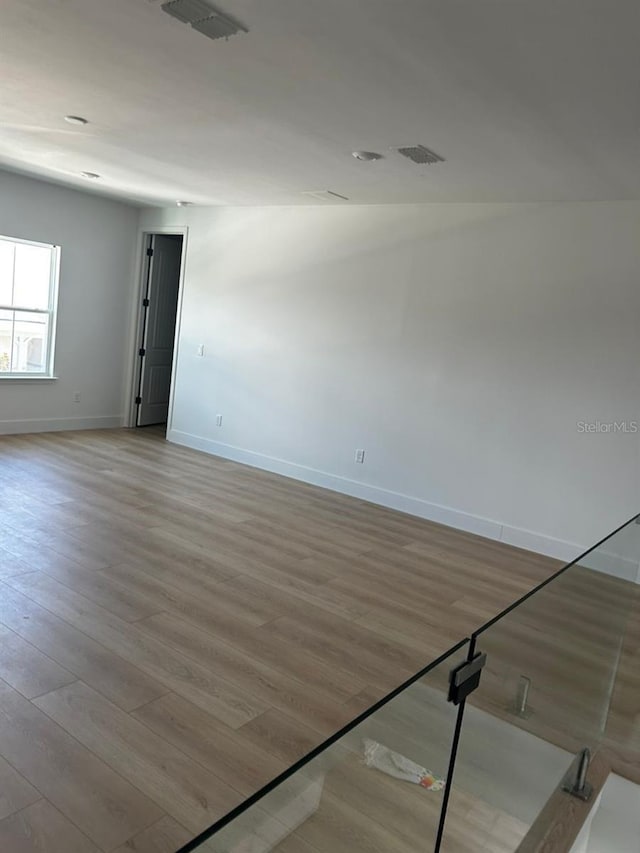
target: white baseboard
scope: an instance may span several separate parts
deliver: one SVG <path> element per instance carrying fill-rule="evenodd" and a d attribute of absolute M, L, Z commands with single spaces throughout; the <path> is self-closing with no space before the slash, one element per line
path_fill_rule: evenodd
<path fill-rule="evenodd" d="M 363 483 L 276 458 L 222 443 L 171 428 L 167 433 L 167 440 L 214 455 L 306 482 L 445 525 L 568 562 L 574 559 L 588 547 L 504 524 L 383 488 Z"/>
<path fill-rule="evenodd" d="M 503 524 L 502 535 L 498 538 L 506 544 L 555 558 L 567 563 L 573 560 L 587 549 L 588 545 L 583 546 L 543 534 Z"/>
<path fill-rule="evenodd" d="M 612 576 L 640 584 L 640 568 L 638 559 L 634 560 L 611 551 L 606 550 L 603 546 L 587 556 L 579 562 L 581 565 Z"/>
<path fill-rule="evenodd" d="M 11 420 L 0 420 L 0 435 L 18 434 L 57 431 L 114 428 L 123 427 L 123 415 L 115 416 L 101 416 L 69 418 Z"/>

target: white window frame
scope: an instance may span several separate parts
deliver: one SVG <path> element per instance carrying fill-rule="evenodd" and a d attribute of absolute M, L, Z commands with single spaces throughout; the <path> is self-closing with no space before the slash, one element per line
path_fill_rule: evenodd
<path fill-rule="evenodd" d="M 49 249 L 51 251 L 50 258 L 49 293 L 48 305 L 46 309 L 36 309 L 24 306 L 0 304 L 0 310 L 28 312 L 48 315 L 49 319 L 45 365 L 45 369 L 41 371 L 17 372 L 19 371 L 0 372 L 0 382 L 4 380 L 30 380 L 55 379 L 54 368 L 57 316 L 60 258 L 60 247 L 54 244 L 47 243 L 4 235 L 0 235 L 0 240 L 14 244 L 21 244 Z"/>

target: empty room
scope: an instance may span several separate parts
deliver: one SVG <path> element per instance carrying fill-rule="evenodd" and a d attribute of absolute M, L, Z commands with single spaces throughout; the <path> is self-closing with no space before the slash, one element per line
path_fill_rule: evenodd
<path fill-rule="evenodd" d="M 633 853 L 640 837 L 640 57 L 640 5 L 629 0 L 35 0 L 3 0 L 0 11 L 0 853 Z"/>

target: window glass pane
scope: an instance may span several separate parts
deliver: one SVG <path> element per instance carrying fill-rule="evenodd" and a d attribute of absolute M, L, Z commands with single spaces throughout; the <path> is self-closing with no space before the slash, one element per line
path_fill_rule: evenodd
<path fill-rule="evenodd" d="M 39 373 L 46 372 L 47 348 L 49 329 L 49 315 L 45 314 L 16 311 L 13 338 L 13 357 L 11 371 L 19 373 Z"/>
<path fill-rule="evenodd" d="M 0 310 L 0 373 L 6 373 L 10 371 L 11 367 L 12 337 L 13 317 L 13 312 L 9 311 Z"/>
<path fill-rule="evenodd" d="M 14 260 L 14 244 L 4 240 L 0 240 L 0 305 L 12 305 L 13 270 Z"/>
<path fill-rule="evenodd" d="M 0 376 L 9 374 L 22 375 L 32 374 L 47 375 L 51 357 L 50 349 L 56 307 L 54 303 L 56 270 L 51 268 L 58 251 L 55 246 L 35 244 L 0 235 Z"/>
<path fill-rule="evenodd" d="M 13 304 L 20 307 L 44 309 L 49 308 L 49 293 L 51 270 L 51 248 L 17 243 L 15 247 L 15 263 Z"/>

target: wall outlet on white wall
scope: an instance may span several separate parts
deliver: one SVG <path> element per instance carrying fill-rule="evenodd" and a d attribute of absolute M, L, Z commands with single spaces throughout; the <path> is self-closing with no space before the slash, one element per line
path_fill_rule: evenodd
<path fill-rule="evenodd" d="M 364 449 L 357 449 L 355 452 L 355 462 L 360 464 L 364 463 L 365 452 Z"/>
<path fill-rule="evenodd" d="M 79 403 L 81 400 L 81 393 L 79 392 L 75 392 L 73 396 L 73 402 L 75 403 Z"/>
<path fill-rule="evenodd" d="M 197 356 L 200 357 L 204 357 L 205 349 L 204 344 L 200 344 L 197 348 Z"/>
<path fill-rule="evenodd" d="M 221 427 L 222 425 L 222 414 L 217 414 L 215 420 L 215 421 L 217 427 Z"/>

